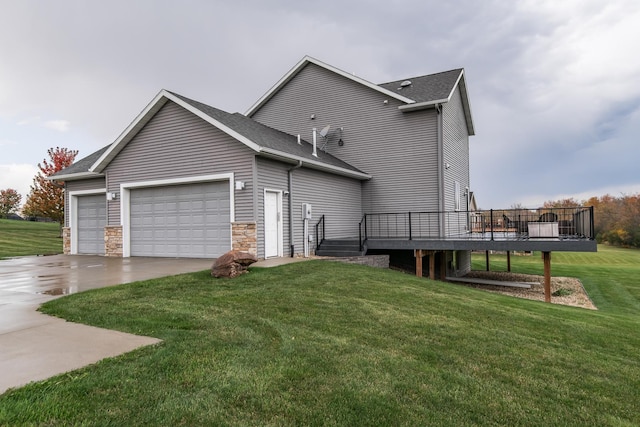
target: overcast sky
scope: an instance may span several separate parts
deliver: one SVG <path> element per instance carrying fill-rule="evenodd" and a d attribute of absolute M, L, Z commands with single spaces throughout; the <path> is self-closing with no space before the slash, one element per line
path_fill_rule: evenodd
<path fill-rule="evenodd" d="M 476 136 L 471 137 L 471 185 L 481 208 L 506 208 L 518 203 L 533 208 L 550 199 L 640 193 L 640 1 L 632 0 L 433 1 L 429 0 L 339 1 L 304 2 L 299 0 L 227 1 L 199 0 L 169 1 L 58 1 L 0 0 L 0 189 L 15 188 L 26 198 L 38 163 L 46 157 L 48 148 L 58 146 L 80 150 L 79 159 L 112 142 L 163 87 L 229 112 L 244 112 L 306 54 L 375 83 L 465 67 Z"/>

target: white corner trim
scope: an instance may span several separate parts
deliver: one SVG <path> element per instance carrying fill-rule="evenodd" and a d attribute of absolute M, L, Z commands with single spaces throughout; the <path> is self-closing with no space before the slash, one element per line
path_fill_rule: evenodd
<path fill-rule="evenodd" d="M 93 195 L 106 194 L 106 188 L 101 188 L 97 189 L 85 190 L 68 191 L 69 201 L 69 218 L 70 240 L 70 254 L 74 255 L 78 254 L 78 197 Z M 105 205 L 106 203 L 106 197 L 105 199 Z"/>
<path fill-rule="evenodd" d="M 122 228 L 123 250 L 123 258 L 127 258 L 131 256 L 130 212 L 130 192 L 132 189 L 196 183 L 223 181 L 228 180 L 229 186 L 230 220 L 230 226 L 235 220 L 234 173 L 227 173 L 186 177 L 165 179 L 142 181 L 123 183 L 120 184 L 120 206 L 121 210 L 120 215 Z"/>

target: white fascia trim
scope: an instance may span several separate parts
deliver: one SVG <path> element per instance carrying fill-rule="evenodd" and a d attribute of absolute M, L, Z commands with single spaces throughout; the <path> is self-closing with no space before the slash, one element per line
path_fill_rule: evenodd
<path fill-rule="evenodd" d="M 117 154 L 142 128 L 166 102 L 165 90 L 161 90 L 145 108 L 134 120 L 120 135 L 94 164 L 89 169 L 90 172 L 101 172 Z"/>
<path fill-rule="evenodd" d="M 366 80 L 332 66 L 309 56 L 306 56 L 300 61 L 286 74 L 254 104 L 248 109 L 245 114 L 248 118 L 254 113 L 265 103 L 283 86 L 297 74 L 307 63 L 312 63 L 367 87 L 377 91 L 387 96 L 408 104 L 415 103 L 415 101 L 388 90 Z"/>
<path fill-rule="evenodd" d="M 89 195 L 106 194 L 106 188 L 98 188 L 100 189 L 83 190 L 71 191 L 68 193 L 69 197 L 69 225 L 71 242 L 70 240 L 70 255 L 77 255 L 78 253 L 78 197 Z"/>
<path fill-rule="evenodd" d="M 106 176 L 103 174 L 92 172 L 79 172 L 81 173 L 76 173 L 64 175 L 57 175 L 53 177 L 46 177 L 47 180 L 52 181 L 65 181 L 82 180 L 90 178 L 98 178 Z"/>
<path fill-rule="evenodd" d="M 409 105 L 402 105 L 398 107 L 399 110 L 403 111 L 412 111 L 434 107 L 439 104 L 445 103 L 450 101 L 450 97 L 442 99 L 431 101 L 416 103 Z"/>
<path fill-rule="evenodd" d="M 452 87 L 452 89 L 448 96 L 447 100 L 450 101 L 459 83 L 463 76 L 464 72 L 462 69 L 455 83 Z"/>
<path fill-rule="evenodd" d="M 154 98 L 136 118 L 121 134 L 102 155 L 89 169 L 90 172 L 101 172 L 117 154 L 151 119 L 166 103 L 169 100 L 174 102 L 244 144 L 255 151 L 259 151 L 259 146 L 250 140 L 216 120 L 200 110 L 163 89 Z"/>
<path fill-rule="evenodd" d="M 123 257 L 127 258 L 131 256 L 130 227 L 130 189 L 145 188 L 181 184 L 209 182 L 229 180 L 230 225 L 235 221 L 234 175 L 234 173 L 224 173 L 218 174 L 166 179 L 142 181 L 123 183 L 120 184 L 120 206 L 121 210 L 120 214 L 123 237 Z M 230 240 L 230 248 L 232 242 Z"/>
<path fill-rule="evenodd" d="M 354 171 L 344 168 L 312 160 L 271 149 L 263 147 L 260 153 L 282 159 L 282 158 L 292 160 L 296 162 L 302 162 L 302 164 L 313 168 L 332 172 L 340 175 L 367 180 L 372 178 L 372 176 L 368 174 Z"/>
<path fill-rule="evenodd" d="M 467 121 L 469 135 L 475 135 L 475 128 L 473 123 L 473 119 L 466 82 L 466 78 L 463 76 L 461 76 L 461 79 L 459 79 L 461 90 L 463 98 L 462 103 L 463 101 L 463 108 L 465 109 L 465 113 L 468 114 Z"/>

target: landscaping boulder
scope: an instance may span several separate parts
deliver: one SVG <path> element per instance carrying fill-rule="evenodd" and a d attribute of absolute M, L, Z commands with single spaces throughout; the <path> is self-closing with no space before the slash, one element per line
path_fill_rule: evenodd
<path fill-rule="evenodd" d="M 257 261 L 257 257 L 250 253 L 232 250 L 219 257 L 214 263 L 211 270 L 211 275 L 217 278 L 224 277 L 233 278 L 238 276 L 247 272 L 247 267 Z"/>

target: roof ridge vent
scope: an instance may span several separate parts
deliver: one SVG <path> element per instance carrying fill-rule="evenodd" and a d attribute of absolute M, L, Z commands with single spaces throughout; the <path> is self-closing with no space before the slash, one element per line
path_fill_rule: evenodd
<path fill-rule="evenodd" d="M 400 85 L 401 87 L 405 87 L 410 85 L 413 83 L 409 80 L 407 80 L 403 81 Z"/>

